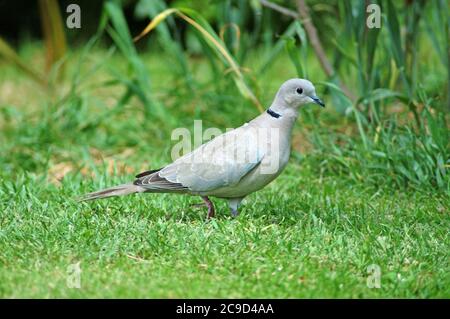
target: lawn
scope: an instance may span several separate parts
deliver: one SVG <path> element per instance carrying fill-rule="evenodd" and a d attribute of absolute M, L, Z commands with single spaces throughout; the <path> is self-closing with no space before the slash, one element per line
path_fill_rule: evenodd
<path fill-rule="evenodd" d="M 293 134 L 291 159 L 285 171 L 264 189 L 247 197 L 237 218 L 232 218 L 225 201 L 213 198 L 217 211 L 216 219 L 206 220 L 206 208 L 194 206 L 202 199 L 185 195 L 147 194 L 80 203 L 75 200 L 82 194 L 131 180 L 141 171 L 158 168 L 171 161 L 171 149 L 179 141 L 170 139 L 172 131 L 179 126 L 194 130 L 194 120 L 202 120 L 203 129 L 214 126 L 221 130 L 242 125 L 261 112 L 237 88 L 233 79 L 208 57 L 192 54 L 180 61 L 162 49 L 140 50 L 138 54 L 109 50 L 106 45 L 89 43 L 72 49 L 66 58 L 63 81 L 50 74 L 57 88 L 48 92 L 12 65 L 0 60 L 0 298 L 368 298 L 450 298 L 450 174 L 449 118 L 443 100 L 432 95 L 445 86 L 445 68 L 436 65 L 437 58 L 426 64 L 428 80 L 417 87 L 416 110 L 395 95 L 384 96 L 378 114 L 360 112 L 366 120 L 361 123 L 357 110 L 343 112 L 337 105 L 342 95 L 333 95 L 317 60 L 311 52 L 306 55 L 310 80 L 317 84 L 317 92 L 327 105 L 325 110 L 311 104 L 302 110 Z M 282 50 L 274 56 L 271 48 L 258 47 L 249 51 L 246 66 L 250 71 L 252 84 L 264 108 L 268 106 L 281 83 L 298 75 L 289 50 Z M 45 64 L 42 43 L 30 41 L 20 46 L 19 54 L 23 60 L 41 70 Z M 348 87 L 356 88 L 359 81 L 355 71 L 351 72 Z M 151 88 L 143 86 L 148 75 Z M 420 50 L 421 56 L 432 55 L 426 50 Z"/>
<path fill-rule="evenodd" d="M 320 177 L 311 172 L 311 163 L 307 160 L 301 163 L 294 161 L 283 175 L 264 190 L 249 196 L 241 214 L 237 219 L 231 219 L 225 206 L 221 204 L 218 219 L 205 223 L 205 210 L 189 207 L 198 199 L 173 195 L 134 196 L 91 204 L 78 204 L 70 198 L 99 184 L 91 181 L 81 182 L 80 176 L 66 179 L 61 187 L 54 187 L 37 178 L 30 177 L 4 184 L 1 195 L 2 211 L 0 290 L 3 297 L 96 297 L 181 298 L 314 297 L 449 297 L 448 252 L 448 197 L 422 192 L 393 192 L 390 188 L 376 191 L 352 184 L 342 177 Z M 67 266 L 80 262 L 81 288 L 67 288 Z M 380 267 L 380 289 L 367 287 L 368 267 L 373 264 Z M 108 175 L 107 181 L 115 180 Z"/>

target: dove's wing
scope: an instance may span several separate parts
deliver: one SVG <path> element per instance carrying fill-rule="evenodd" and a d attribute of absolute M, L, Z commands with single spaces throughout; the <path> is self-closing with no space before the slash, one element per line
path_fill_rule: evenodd
<path fill-rule="evenodd" d="M 210 191 L 221 187 L 235 185 L 248 173 L 259 164 L 264 156 L 264 151 L 259 148 L 256 142 L 257 138 L 255 130 L 249 129 L 245 126 L 221 135 L 217 137 L 188 154 L 181 157 L 171 164 L 162 169 L 158 172 L 158 176 L 171 183 L 176 184 L 189 189 L 194 192 L 201 192 Z"/>

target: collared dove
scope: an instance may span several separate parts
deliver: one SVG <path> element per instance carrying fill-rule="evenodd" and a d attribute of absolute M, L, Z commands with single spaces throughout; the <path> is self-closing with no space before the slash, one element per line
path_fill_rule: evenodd
<path fill-rule="evenodd" d="M 290 79 L 281 85 L 269 109 L 248 123 L 242 126 L 218 136 L 189 153 L 179 158 L 172 163 L 162 168 L 148 171 L 138 174 L 134 182 L 113 187 L 84 195 L 82 201 L 139 193 L 181 193 L 201 196 L 208 209 L 208 218 L 214 217 L 215 212 L 213 204 L 208 196 L 227 199 L 233 216 L 237 216 L 240 204 L 244 197 L 251 193 L 261 189 L 277 177 L 287 164 L 290 154 L 291 133 L 298 114 L 299 107 L 312 102 L 325 107 L 324 103 L 316 96 L 314 86 L 310 81 L 303 79 Z"/>

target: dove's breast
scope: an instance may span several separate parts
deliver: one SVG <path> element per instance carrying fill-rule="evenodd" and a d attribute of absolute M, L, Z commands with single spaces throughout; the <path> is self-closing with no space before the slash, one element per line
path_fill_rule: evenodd
<path fill-rule="evenodd" d="M 251 193 L 261 189 L 275 179 L 283 170 L 287 164 L 290 156 L 290 130 L 287 132 L 276 128 L 268 133 L 266 141 L 264 144 L 264 155 L 260 163 L 251 170 L 236 183 L 232 185 L 228 185 L 211 191 L 206 194 L 218 197 L 229 198 L 243 197 Z"/>

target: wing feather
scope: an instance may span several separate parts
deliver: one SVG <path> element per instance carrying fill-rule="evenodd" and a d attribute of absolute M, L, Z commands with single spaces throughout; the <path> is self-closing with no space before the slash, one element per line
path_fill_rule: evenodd
<path fill-rule="evenodd" d="M 181 157 L 171 164 L 165 167 L 158 172 L 158 176 L 165 179 L 170 182 L 179 184 L 195 192 L 202 192 L 209 191 L 223 187 L 237 184 L 243 177 L 260 163 L 264 156 L 264 152 L 259 148 L 256 142 L 257 138 L 255 130 L 249 130 L 244 126 L 221 135 L 217 137 L 188 154 Z"/>

